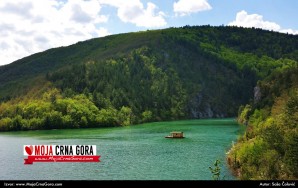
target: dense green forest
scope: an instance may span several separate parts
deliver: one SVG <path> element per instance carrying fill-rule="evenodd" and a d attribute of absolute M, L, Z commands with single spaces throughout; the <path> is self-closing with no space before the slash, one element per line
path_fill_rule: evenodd
<path fill-rule="evenodd" d="M 246 132 L 232 148 L 228 156 L 228 162 L 236 174 L 242 179 L 294 179 L 298 177 L 298 163 L 297 159 L 298 149 L 298 110 L 298 36 L 255 29 L 232 27 L 186 26 L 184 27 L 114 35 L 82 42 L 66 47 L 52 49 L 30 56 L 0 67 L 0 131 L 97 127 L 122 126 L 153 121 L 202 118 L 236 117 L 238 112 L 238 121 L 248 126 Z"/>
<path fill-rule="evenodd" d="M 298 68 L 285 70 L 281 73 L 272 74 L 263 81 L 258 82 L 259 93 L 256 93 L 254 102 L 241 107 L 239 113 L 238 120 L 247 125 L 247 129 L 244 135 L 240 138 L 238 142 L 231 150 L 228 156 L 228 161 L 235 172 L 243 179 L 297 179 L 298 175 L 298 87 Z"/>
<path fill-rule="evenodd" d="M 232 117 L 237 115 L 238 107 L 249 102 L 253 95 L 253 89 L 257 82 L 276 72 L 282 72 L 289 68 L 297 67 L 297 58 L 298 50 L 297 36 L 266 31 L 259 29 L 249 29 L 233 27 L 185 26 L 186 27 L 115 35 L 81 42 L 67 47 L 52 49 L 25 58 L 8 65 L 0 67 L 0 98 L 2 102 L 0 106 L 0 130 L 21 130 L 88 127 L 117 126 L 153 121 L 173 120 L 191 118 Z"/>

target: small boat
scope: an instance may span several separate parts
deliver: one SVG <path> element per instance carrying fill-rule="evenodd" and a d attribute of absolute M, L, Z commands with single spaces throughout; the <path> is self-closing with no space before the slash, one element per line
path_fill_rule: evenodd
<path fill-rule="evenodd" d="M 174 131 L 176 132 L 171 132 L 170 135 L 169 135 L 164 138 L 184 138 L 183 133 L 184 132 L 178 132 Z"/>

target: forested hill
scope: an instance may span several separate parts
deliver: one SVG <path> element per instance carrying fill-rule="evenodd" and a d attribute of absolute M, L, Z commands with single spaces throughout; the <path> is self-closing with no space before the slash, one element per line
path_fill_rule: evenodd
<path fill-rule="evenodd" d="M 274 73 L 265 79 L 259 82 L 257 87 L 254 101 L 240 108 L 238 118 L 239 122 L 247 125 L 247 129 L 244 135 L 239 139 L 237 144 L 229 151 L 228 160 L 230 165 L 241 179 L 270 179 L 298 179 L 298 89 L 298 68 L 285 70 L 281 73 Z"/>
<path fill-rule="evenodd" d="M 16 130 L 110 126 L 125 125 L 144 122 L 192 118 L 231 117 L 236 116 L 239 106 L 248 103 L 253 97 L 253 92 L 258 80 L 262 80 L 273 73 L 281 73 L 286 70 L 297 67 L 298 55 L 298 36 L 265 31 L 260 29 L 249 29 L 233 27 L 185 26 L 186 27 L 115 35 L 85 41 L 66 47 L 52 49 L 27 57 L 5 66 L 0 66 L 0 130 Z"/>

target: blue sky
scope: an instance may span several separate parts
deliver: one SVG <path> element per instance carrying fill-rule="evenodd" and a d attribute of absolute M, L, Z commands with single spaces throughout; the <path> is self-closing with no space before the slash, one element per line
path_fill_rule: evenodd
<path fill-rule="evenodd" d="M 298 34 L 298 0 L 12 0 L 0 0 L 0 65 L 7 64 L 21 58 L 50 48 L 69 45 L 74 43 L 92 38 L 105 36 L 113 34 L 171 27 L 178 27 L 186 25 L 233 25 L 247 27 L 257 27 L 274 31 L 294 34 Z"/>

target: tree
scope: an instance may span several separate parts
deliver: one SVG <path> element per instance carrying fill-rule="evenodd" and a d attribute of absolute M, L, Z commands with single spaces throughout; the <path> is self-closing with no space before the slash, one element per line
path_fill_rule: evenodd
<path fill-rule="evenodd" d="M 149 110 L 147 110 L 143 112 L 142 115 L 142 122 L 150 122 L 152 119 L 152 112 Z"/>
<path fill-rule="evenodd" d="M 209 170 L 211 171 L 213 180 L 222 180 L 226 177 L 225 176 L 221 177 L 221 163 L 219 159 L 217 159 L 214 163 L 214 167 L 211 167 L 210 165 Z"/>
<path fill-rule="evenodd" d="M 118 116 L 119 124 L 122 125 L 126 126 L 131 124 L 132 110 L 128 107 L 123 106 L 120 110 L 118 114 Z"/>

